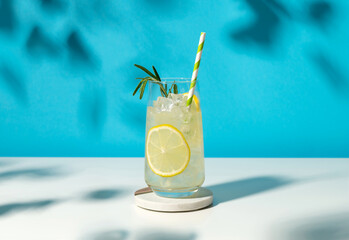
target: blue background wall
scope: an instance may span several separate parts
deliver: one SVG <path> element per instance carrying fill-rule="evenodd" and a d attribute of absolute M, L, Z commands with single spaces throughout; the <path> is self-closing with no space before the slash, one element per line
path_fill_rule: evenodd
<path fill-rule="evenodd" d="M 133 67 L 134 62 L 149 67 L 155 64 L 162 76 L 177 76 L 190 77 L 200 31 L 207 32 L 206 40 L 199 77 L 204 124 L 205 156 L 249 157 L 253 156 L 264 157 L 275 156 L 292 157 L 349 157 L 349 71 L 348 66 L 349 46 L 349 1 L 343 0 L 330 1 L 232 0 L 211 1 L 175 0 L 140 0 L 136 1 L 94 0 L 87 1 L 39 0 L 34 1 L 0 0 L 0 156 L 143 156 L 146 100 L 141 101 L 131 95 L 137 83 L 134 78 L 143 76 L 142 72 Z"/>

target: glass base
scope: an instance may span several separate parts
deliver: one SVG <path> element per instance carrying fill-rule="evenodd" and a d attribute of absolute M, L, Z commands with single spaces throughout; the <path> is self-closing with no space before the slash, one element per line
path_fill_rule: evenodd
<path fill-rule="evenodd" d="M 182 198 L 187 197 L 192 195 L 198 191 L 198 187 L 185 189 L 170 189 L 166 190 L 162 189 L 158 189 L 154 187 L 151 187 L 154 193 L 157 195 L 161 197 L 174 198 Z"/>

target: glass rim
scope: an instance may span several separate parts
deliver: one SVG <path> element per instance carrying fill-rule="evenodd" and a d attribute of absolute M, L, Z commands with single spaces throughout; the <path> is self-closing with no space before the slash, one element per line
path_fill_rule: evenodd
<path fill-rule="evenodd" d="M 175 77 L 163 77 L 165 78 L 161 78 L 161 83 L 189 83 L 191 82 L 191 78 Z M 154 80 L 149 80 L 149 82 L 156 83 L 158 82 Z"/>

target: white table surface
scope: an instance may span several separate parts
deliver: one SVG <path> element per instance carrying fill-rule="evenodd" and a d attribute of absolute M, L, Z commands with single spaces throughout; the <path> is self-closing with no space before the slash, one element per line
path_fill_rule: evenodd
<path fill-rule="evenodd" d="M 349 239 L 349 159 L 286 159 L 210 158 L 206 159 L 206 179 L 204 185 L 214 192 L 214 206 L 203 210 L 186 213 L 162 213 L 149 211 L 136 207 L 133 202 L 133 192 L 145 186 L 143 176 L 144 158 L 0 158 L 0 240 L 42 240 L 71 240 L 127 240 L 136 239 L 155 240 L 234 239 L 267 240 L 293 239 L 302 240 Z"/>

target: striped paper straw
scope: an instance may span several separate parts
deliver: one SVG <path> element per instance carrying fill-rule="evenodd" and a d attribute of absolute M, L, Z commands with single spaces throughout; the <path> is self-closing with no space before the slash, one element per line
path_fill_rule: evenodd
<path fill-rule="evenodd" d="M 198 71 L 200 63 L 202 52 L 203 47 L 206 33 L 205 32 L 201 32 L 200 39 L 196 56 L 194 68 L 191 80 L 190 91 L 189 89 L 187 104 L 185 105 L 189 106 L 192 102 L 193 97 L 197 79 Z"/>

